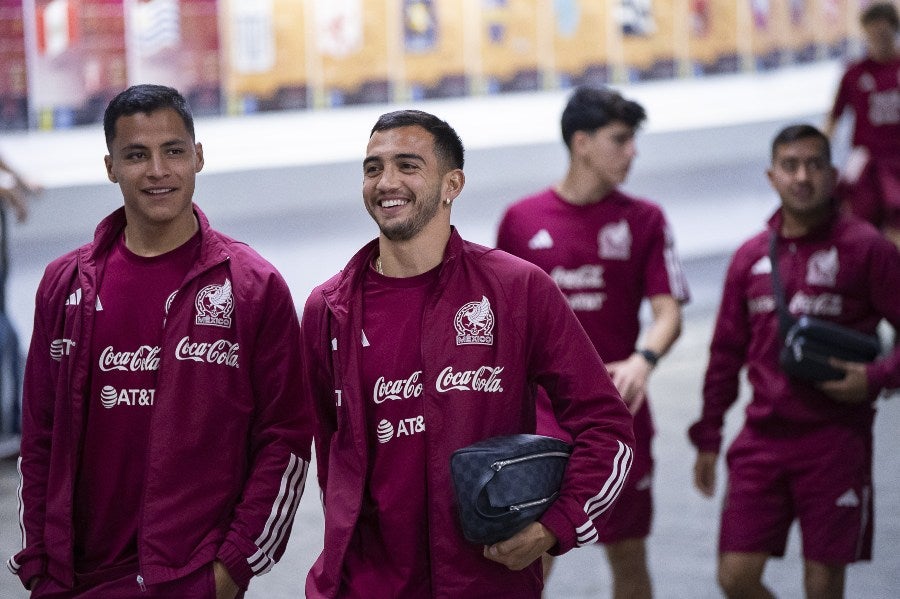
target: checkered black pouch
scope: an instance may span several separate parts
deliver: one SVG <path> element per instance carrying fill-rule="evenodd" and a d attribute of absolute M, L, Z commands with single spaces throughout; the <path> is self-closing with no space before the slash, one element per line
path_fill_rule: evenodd
<path fill-rule="evenodd" d="M 451 458 L 451 469 L 461 527 L 465 538 L 471 542 L 488 545 L 510 538 L 542 515 L 558 494 L 572 447 L 558 439 L 539 435 L 520 434 L 491 438 L 455 451 Z"/>

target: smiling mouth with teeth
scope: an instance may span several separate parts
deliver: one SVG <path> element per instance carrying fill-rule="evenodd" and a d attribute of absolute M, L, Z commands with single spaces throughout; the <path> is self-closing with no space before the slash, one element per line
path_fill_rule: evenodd
<path fill-rule="evenodd" d="M 407 200 L 386 200 L 381 202 L 381 207 L 388 208 L 403 205 L 407 203 Z"/>

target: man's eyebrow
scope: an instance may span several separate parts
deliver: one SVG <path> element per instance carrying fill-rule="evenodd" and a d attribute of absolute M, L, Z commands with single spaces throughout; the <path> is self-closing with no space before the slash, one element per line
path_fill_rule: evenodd
<path fill-rule="evenodd" d="M 421 155 L 413 153 L 401 153 L 393 156 L 393 159 L 398 160 L 396 159 L 403 160 L 414 160 L 422 162 L 425 162 L 425 159 Z"/>
<path fill-rule="evenodd" d="M 145 144 L 141 143 L 132 143 L 122 147 L 122 151 L 140 150 L 144 150 L 149 148 L 149 146 Z M 182 139 L 177 138 L 162 143 L 162 147 L 169 147 L 187 145 L 188 142 Z"/>
<path fill-rule="evenodd" d="M 390 156 L 389 160 L 413 160 L 424 163 L 425 159 L 421 155 L 414 153 L 398 153 Z M 383 158 L 380 156 L 372 155 L 366 157 L 363 162 L 364 165 L 374 162 L 382 162 Z"/>

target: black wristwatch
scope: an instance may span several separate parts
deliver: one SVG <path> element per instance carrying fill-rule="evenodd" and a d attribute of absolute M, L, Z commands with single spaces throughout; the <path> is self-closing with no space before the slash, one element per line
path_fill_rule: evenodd
<path fill-rule="evenodd" d="M 649 364 L 652 368 L 656 366 L 660 358 L 659 354 L 649 349 L 644 348 L 642 349 L 637 349 L 636 353 L 640 354 Z"/>

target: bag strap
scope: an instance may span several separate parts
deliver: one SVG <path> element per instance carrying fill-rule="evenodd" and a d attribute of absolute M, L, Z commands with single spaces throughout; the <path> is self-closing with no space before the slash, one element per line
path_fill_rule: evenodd
<path fill-rule="evenodd" d="M 772 231 L 770 236 L 769 245 L 769 255 L 771 266 L 771 277 L 775 302 L 778 315 L 779 332 L 782 339 L 786 337 L 788 331 L 795 322 L 786 305 L 784 294 L 784 290 L 782 285 L 778 267 L 777 252 L 777 235 L 775 231 Z"/>

